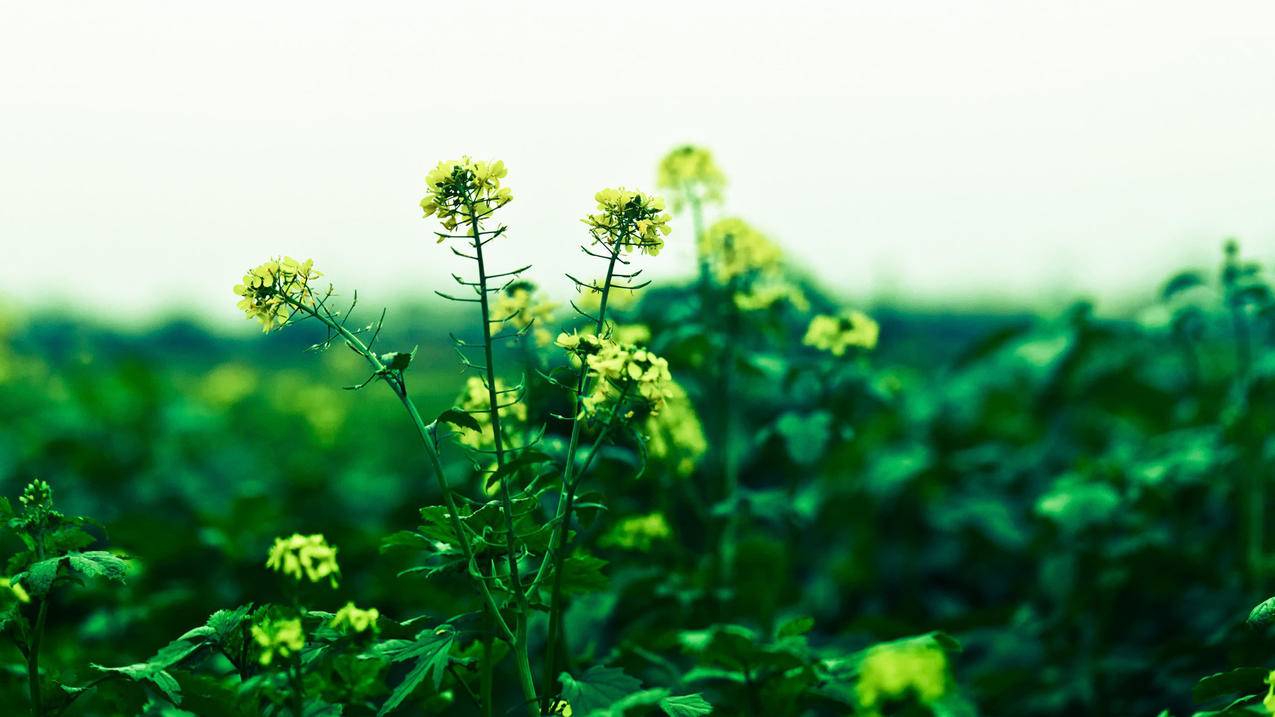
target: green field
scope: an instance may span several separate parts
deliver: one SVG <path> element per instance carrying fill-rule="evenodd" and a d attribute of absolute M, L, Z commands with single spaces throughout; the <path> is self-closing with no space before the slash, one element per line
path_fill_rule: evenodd
<path fill-rule="evenodd" d="M 339 284 L 340 268 L 244 256 L 243 309 L 271 331 L 249 336 L 189 319 L 130 329 L 96 316 L 9 307 L 0 322 L 0 471 L 7 587 L 0 587 L 0 713 L 18 715 L 541 715 L 950 716 L 1272 714 L 1271 608 L 1257 607 L 1275 591 L 1267 485 L 1275 462 L 1275 305 L 1261 269 L 1229 242 L 1213 267 L 1187 268 L 1127 316 L 1100 315 L 1083 301 L 1053 315 L 849 306 L 784 260 L 782 242 L 717 212 L 721 178 L 706 152 L 682 147 L 664 160 L 658 198 L 624 190 L 601 191 L 578 239 L 596 257 L 597 275 L 561 278 L 575 302 L 554 301 L 513 271 L 534 260 L 534 252 L 499 234 L 506 189 L 499 166 L 465 160 L 439 165 L 425 188 L 425 217 L 461 282 L 397 303 Z M 700 275 L 646 286 L 637 271 L 658 263 L 665 241 L 696 242 Z M 662 231 L 674 212 L 694 219 L 695 237 Z"/>

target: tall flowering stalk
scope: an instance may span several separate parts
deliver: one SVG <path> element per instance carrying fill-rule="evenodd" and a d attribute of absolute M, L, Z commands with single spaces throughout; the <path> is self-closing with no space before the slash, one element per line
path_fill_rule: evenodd
<path fill-rule="evenodd" d="M 647 284 L 635 282 L 643 270 L 628 271 L 630 260 L 624 257 L 635 252 L 655 257 L 663 247 L 665 238 L 671 231 L 663 200 L 637 191 L 614 188 L 600 191 L 594 196 L 598 209 L 581 220 L 588 226 L 592 242 L 581 247 L 584 253 L 606 262 L 606 270 L 601 280 L 585 282 L 568 275 L 587 300 L 597 297 L 596 314 L 580 306 L 586 302 L 572 303 L 574 309 L 592 323 L 592 335 L 559 336 L 558 345 L 571 353 L 577 365 L 571 432 L 565 457 L 551 549 L 542 559 L 535 582 L 539 584 L 552 566 L 553 572 L 544 676 L 544 695 L 553 695 L 558 673 L 558 646 L 562 639 L 562 576 L 567 553 L 567 538 L 579 483 L 602 442 L 615 426 L 619 406 L 600 430 L 592 449 L 583 464 L 577 465 L 577 455 L 586 417 L 597 408 L 599 397 L 590 393 L 591 368 L 595 371 L 599 353 L 616 345 L 607 339 L 607 307 L 613 291 L 618 290 L 631 294 Z M 603 377 L 598 376 L 593 388 L 605 391 L 608 385 Z"/>
<path fill-rule="evenodd" d="M 726 182 L 725 175 L 716 163 L 712 154 L 708 149 L 689 144 L 674 148 L 661 161 L 658 168 L 658 186 L 670 194 L 672 201 L 672 210 L 676 213 L 686 209 L 690 211 L 697 253 L 701 300 L 706 302 L 711 279 L 710 274 L 710 258 L 704 247 L 704 224 L 703 211 L 705 203 L 721 203 Z"/>
<path fill-rule="evenodd" d="M 478 304 L 480 310 L 483 363 L 477 366 L 465 359 L 465 365 L 480 372 L 487 394 L 485 423 L 489 426 L 497 475 L 503 474 L 510 452 L 502 425 L 502 412 L 519 402 L 523 386 L 507 388 L 497 382 L 493 346 L 498 337 L 493 331 L 493 325 L 500 326 L 510 319 L 507 315 L 493 319 L 493 295 L 498 295 L 528 267 L 500 273 L 489 273 L 485 252 L 487 244 L 507 233 L 505 224 L 487 230 L 483 224 L 512 199 L 511 190 L 500 183 L 507 173 L 502 161 L 484 162 L 466 158 L 441 162 L 427 175 L 427 194 L 420 204 L 426 216 L 436 215 L 445 231 L 437 232 L 438 241 L 459 240 L 472 254 L 452 247 L 453 254 L 475 262 L 476 280 L 453 276 L 458 284 L 473 290 L 475 298 L 440 295 L 451 300 Z M 514 524 L 511 476 L 503 475 L 498 486 L 504 514 L 509 589 L 514 598 L 515 618 L 511 646 L 524 697 L 532 714 L 536 713 L 538 703 L 528 655 L 527 637 L 530 608 L 520 571 L 517 540 Z"/>

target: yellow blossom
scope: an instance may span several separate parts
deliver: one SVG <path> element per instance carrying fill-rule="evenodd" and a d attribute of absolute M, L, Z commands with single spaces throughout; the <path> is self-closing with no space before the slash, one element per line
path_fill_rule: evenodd
<path fill-rule="evenodd" d="M 573 713 L 572 707 L 566 700 L 558 699 L 553 702 L 549 714 L 562 717 L 572 717 Z"/>
<path fill-rule="evenodd" d="M 691 475 L 708 449 L 707 443 L 701 422 L 684 389 L 674 381 L 670 381 L 668 394 L 661 410 L 648 417 L 645 426 L 648 453 L 653 457 L 669 461 L 678 477 L 686 477 Z"/>
<path fill-rule="evenodd" d="M 353 602 L 347 602 L 334 616 L 330 623 L 333 628 L 347 627 L 354 632 L 361 633 L 370 629 L 374 631 L 377 629 L 377 622 L 379 618 L 379 611 L 375 608 L 363 610 L 356 607 Z"/>
<path fill-rule="evenodd" d="M 494 447 L 494 429 L 491 422 L 490 397 L 486 383 L 480 377 L 470 376 L 467 381 L 458 401 L 457 408 L 473 417 L 480 427 L 479 432 L 463 429 L 457 433 L 456 438 L 461 444 L 474 449 L 485 450 Z M 502 435 L 509 427 L 508 422 L 523 423 L 527 420 L 527 408 L 519 399 L 515 391 L 509 389 L 501 379 L 496 379 L 495 388 L 497 395 L 498 411 L 502 424 Z"/>
<path fill-rule="evenodd" d="M 779 247 L 746 222 L 738 218 L 725 218 L 716 222 L 705 231 L 700 241 L 700 255 L 706 258 L 716 280 L 723 285 L 746 275 L 774 271 L 779 267 L 782 257 Z"/>
<path fill-rule="evenodd" d="M 305 643 L 304 635 L 300 619 L 279 619 L 265 618 L 259 623 L 252 626 L 251 633 L 254 640 L 261 649 L 259 660 L 262 665 L 270 665 L 276 656 L 285 659 L 301 651 Z"/>
<path fill-rule="evenodd" d="M 609 250 L 631 252 L 636 248 L 651 256 L 657 255 L 664 245 L 664 237 L 672 233 L 663 199 L 623 188 L 613 188 L 599 191 L 595 196 L 598 211 L 585 217 L 582 221 L 590 227 L 595 243 L 603 245 Z"/>
<path fill-rule="evenodd" d="M 538 296 L 534 285 L 529 282 L 521 281 L 510 285 L 496 297 L 492 310 L 496 320 L 503 320 L 519 331 L 530 329 L 537 346 L 545 346 L 553 340 L 553 335 L 547 324 L 552 320 L 556 305 Z"/>
<path fill-rule="evenodd" d="M 801 312 L 809 310 L 809 302 L 804 293 L 799 287 L 778 276 L 770 276 L 754 282 L 746 289 L 738 291 L 734 294 L 733 300 L 738 309 L 745 312 L 766 310 L 782 302 L 786 302 L 794 309 Z"/>
<path fill-rule="evenodd" d="M 241 283 L 234 287 L 234 293 L 242 297 L 237 306 L 248 318 L 260 320 L 264 333 L 285 325 L 295 311 L 315 307 L 317 300 L 310 283 L 321 277 L 321 273 L 313 269 L 313 260 L 299 262 L 289 256 L 270 260 L 248 271 L 244 276 Z"/>
<path fill-rule="evenodd" d="M 879 332 L 879 326 L 875 321 L 861 311 L 851 310 L 835 316 L 827 315 L 817 315 L 811 320 L 802 343 L 829 352 L 836 356 L 844 355 L 848 347 L 858 347 L 869 350 L 876 348 Z"/>
<path fill-rule="evenodd" d="M 506 176 L 507 171 L 502 161 L 474 161 L 468 155 L 460 159 L 440 162 L 426 177 L 427 192 L 420 204 L 426 218 L 434 214 L 448 231 L 453 230 L 461 223 L 478 222 L 512 200 L 511 189 L 501 186 L 501 180 Z"/>
<path fill-rule="evenodd" d="M 650 550 L 655 543 L 668 540 L 672 534 L 663 513 L 656 513 L 627 517 L 619 521 L 601 540 L 603 547 L 612 546 L 645 552 Z"/>
<path fill-rule="evenodd" d="M 922 703 L 934 702 L 947 692 L 947 665 L 945 653 L 936 646 L 919 642 L 878 644 L 867 651 L 860 665 L 859 680 L 855 687 L 856 700 L 864 713 L 876 716 L 882 703 L 912 694 Z"/>
<path fill-rule="evenodd" d="M 300 581 L 304 578 L 316 583 L 326 578 L 333 589 L 337 587 L 337 578 L 340 572 L 336 558 L 337 548 L 328 544 L 322 534 L 305 535 L 295 534 L 288 538 L 277 538 L 269 553 L 266 567 Z"/>
<path fill-rule="evenodd" d="M 674 199 L 674 210 L 678 212 L 687 201 L 706 201 L 719 202 L 726 182 L 725 175 L 716 164 L 710 150 L 692 145 L 683 145 L 673 149 L 661 160 L 658 170 L 658 186 L 662 189 L 670 190 Z"/>

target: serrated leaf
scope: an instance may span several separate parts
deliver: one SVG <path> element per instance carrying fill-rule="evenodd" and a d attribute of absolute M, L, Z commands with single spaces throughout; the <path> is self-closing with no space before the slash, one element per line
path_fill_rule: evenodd
<path fill-rule="evenodd" d="M 563 591 L 568 594 L 580 594 L 603 591 L 609 586 L 609 580 L 602 570 L 608 563 L 606 560 L 585 554 L 572 556 L 566 559 L 563 564 L 562 587 Z"/>
<path fill-rule="evenodd" d="M 1271 597 L 1254 607 L 1247 618 L 1247 622 L 1252 625 L 1260 627 L 1268 625 L 1275 621 L 1275 597 Z"/>
<path fill-rule="evenodd" d="M 578 679 L 572 677 L 569 673 L 563 672 L 559 678 L 563 688 L 563 697 L 572 707 L 573 713 L 586 717 L 595 711 L 607 709 L 624 698 L 640 690 L 641 684 L 639 680 L 628 675 L 619 669 L 595 665 L 591 667 Z"/>
<path fill-rule="evenodd" d="M 378 717 L 382 717 L 397 708 L 427 677 L 432 675 L 435 690 L 439 689 L 450 659 L 450 652 L 457 633 L 449 626 L 422 631 L 413 641 L 392 641 L 393 645 L 382 652 L 392 661 L 399 662 L 415 658 L 416 662 L 405 678 L 394 690 L 378 712 Z"/>
<path fill-rule="evenodd" d="M 695 717 L 712 713 L 712 706 L 698 693 L 688 695 L 664 697 L 658 704 L 668 717 Z"/>
<path fill-rule="evenodd" d="M 111 581 L 123 582 L 127 566 L 124 560 L 113 554 L 105 551 L 89 551 L 84 553 L 72 552 L 60 557 L 43 560 L 32 564 L 25 573 L 13 576 L 13 580 L 20 581 L 34 597 L 44 597 L 59 578 L 78 576 L 87 577 L 103 577 Z"/>

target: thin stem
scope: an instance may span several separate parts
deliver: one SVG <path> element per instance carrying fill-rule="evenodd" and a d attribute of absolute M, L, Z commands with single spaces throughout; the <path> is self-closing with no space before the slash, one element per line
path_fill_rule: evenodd
<path fill-rule="evenodd" d="M 33 629 L 27 657 L 28 679 L 33 717 L 39 717 L 43 716 L 41 685 L 39 674 L 39 656 L 47 615 L 48 600 L 47 596 L 40 600 L 35 624 Z"/>
<path fill-rule="evenodd" d="M 480 669 L 480 696 L 479 700 L 482 717 L 493 717 L 493 658 L 494 636 L 489 632 L 483 639 Z"/>
<path fill-rule="evenodd" d="M 505 516 L 507 560 L 511 590 L 515 599 L 515 640 L 511 645 L 518 671 L 520 684 L 531 715 L 538 715 L 539 709 L 527 651 L 528 599 L 523 587 L 519 570 L 510 476 L 505 476 L 501 481 L 501 498 Z M 498 470 L 505 465 L 503 438 L 500 422 L 499 401 L 494 366 L 489 299 L 483 249 L 484 242 L 472 200 L 467 203 L 472 242 L 478 273 L 479 293 L 490 416 Z"/>
<path fill-rule="evenodd" d="M 565 458 L 557 512 L 555 516 L 556 526 L 553 548 L 543 557 L 534 582 L 539 584 L 552 560 L 555 569 L 550 606 L 543 683 L 543 692 L 547 710 L 555 690 L 557 678 L 557 648 L 560 641 L 562 604 L 561 575 L 566 556 L 565 549 L 578 478 L 574 473 L 575 457 L 580 440 L 588 376 L 588 365 L 582 359 L 577 380 L 575 410 L 572 420 L 572 429 Z M 620 238 L 611 247 L 606 276 L 600 290 L 599 308 L 595 326 L 595 334 L 600 337 L 604 329 L 607 305 L 620 249 Z"/>

